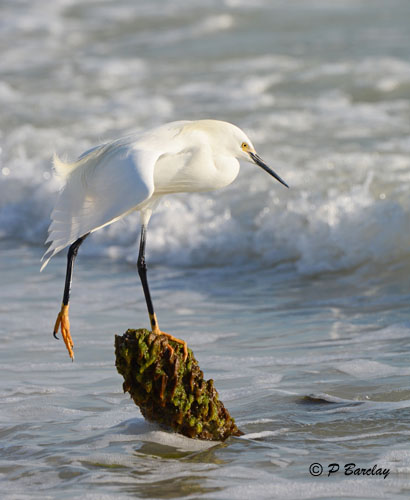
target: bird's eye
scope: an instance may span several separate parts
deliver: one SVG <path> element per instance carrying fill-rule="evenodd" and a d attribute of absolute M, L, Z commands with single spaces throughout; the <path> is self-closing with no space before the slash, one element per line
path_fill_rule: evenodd
<path fill-rule="evenodd" d="M 241 145 L 242 150 L 247 151 L 249 148 L 248 144 L 245 142 L 244 141 Z"/>

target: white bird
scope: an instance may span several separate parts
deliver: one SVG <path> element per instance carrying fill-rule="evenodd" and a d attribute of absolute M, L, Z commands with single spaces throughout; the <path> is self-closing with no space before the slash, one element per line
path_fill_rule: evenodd
<path fill-rule="evenodd" d="M 133 135 L 100 145 L 85 152 L 74 163 L 66 163 L 54 156 L 55 172 L 66 181 L 51 215 L 51 221 L 47 242 L 51 244 L 43 257 L 42 271 L 54 255 L 69 245 L 66 275 L 62 306 L 56 321 L 53 334 L 55 338 L 59 328 L 72 361 L 74 356 L 68 313 L 70 291 L 74 261 L 81 244 L 89 234 L 135 211 L 139 211 L 141 215 L 141 231 L 138 261 L 138 270 L 146 301 L 152 332 L 162 335 L 154 310 L 148 285 L 145 258 L 146 228 L 155 207 L 163 195 L 181 192 L 203 192 L 225 187 L 234 181 L 239 172 L 239 160 L 246 160 L 259 166 L 288 188 L 286 183 L 261 160 L 246 134 L 232 123 L 214 120 L 172 122 L 138 135 Z M 186 343 L 165 333 L 171 339 L 183 344 L 185 358 L 187 354 Z"/>

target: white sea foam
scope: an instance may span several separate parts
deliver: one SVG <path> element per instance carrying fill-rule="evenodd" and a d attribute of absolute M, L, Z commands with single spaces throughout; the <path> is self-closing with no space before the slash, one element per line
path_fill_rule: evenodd
<path fill-rule="evenodd" d="M 369 377 L 376 378 L 390 377 L 395 375 L 408 376 L 410 373 L 410 369 L 406 368 L 399 368 L 391 366 L 387 364 L 376 361 L 363 359 L 355 359 L 357 360 L 348 361 L 336 364 L 336 368 L 356 377 L 368 379 Z"/>
<path fill-rule="evenodd" d="M 253 440 L 262 439 L 268 437 L 270 437 L 284 433 L 290 430 L 287 428 L 282 428 L 284 429 L 280 429 L 273 431 L 268 431 L 270 430 L 246 434 L 240 438 Z"/>

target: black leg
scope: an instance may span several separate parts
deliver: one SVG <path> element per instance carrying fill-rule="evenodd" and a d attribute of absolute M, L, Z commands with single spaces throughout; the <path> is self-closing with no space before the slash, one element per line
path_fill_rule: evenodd
<path fill-rule="evenodd" d="M 85 239 L 90 233 L 88 233 L 83 236 L 77 239 L 69 248 L 67 256 L 67 266 L 65 283 L 62 306 L 68 306 L 69 303 L 70 291 L 72 279 L 74 262 L 78 252 L 80 246 Z M 56 339 L 59 338 L 55 335 L 57 334 L 56 328 L 53 333 L 53 334 Z"/>
<path fill-rule="evenodd" d="M 153 331 L 158 329 L 158 326 L 154 310 L 150 292 L 147 279 L 147 266 L 145 260 L 146 231 L 146 226 L 142 224 L 141 229 L 140 244 L 139 251 L 137 267 L 143 289 L 147 307 L 151 325 Z"/>
<path fill-rule="evenodd" d="M 183 359 L 185 363 L 188 356 L 188 350 L 186 342 L 176 338 L 168 333 L 162 332 L 159 328 L 157 319 L 154 310 L 150 292 L 147 279 L 147 266 L 145 260 L 146 229 L 147 227 L 143 224 L 141 228 L 141 234 L 139 251 L 137 267 L 138 267 L 138 271 L 142 285 L 146 301 L 152 332 L 157 334 L 161 334 L 173 341 L 183 345 Z M 170 345 L 168 345 L 170 352 L 171 357 L 174 352 L 174 348 Z"/>

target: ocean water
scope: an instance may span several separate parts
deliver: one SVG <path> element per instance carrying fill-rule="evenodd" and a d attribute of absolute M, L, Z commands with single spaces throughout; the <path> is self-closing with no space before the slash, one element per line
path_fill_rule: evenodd
<path fill-rule="evenodd" d="M 219 499 L 407 498 L 410 487 L 410 53 L 410 3 L 406 0 L 300 0 L 148 1 L 4 0 L 0 6 L 0 372 L 0 493 L 6 499 L 214 498 Z M 214 118 L 233 122 L 247 132 L 263 158 L 291 185 L 289 191 L 251 164 L 244 164 L 235 183 L 220 192 L 165 197 L 150 221 L 147 248 L 149 279 L 161 328 L 187 340 L 207 378 L 213 378 L 221 398 L 245 434 L 221 444 L 198 442 L 164 431 L 144 421 L 137 407 L 122 391 L 122 380 L 114 366 L 113 336 L 131 327 L 148 326 L 145 306 L 135 267 L 139 233 L 138 213 L 93 234 L 80 249 L 73 282 L 70 315 L 76 358 L 71 364 L 62 342 L 52 339 L 52 328 L 61 301 L 65 270 L 65 255 L 56 256 L 41 275 L 39 271 L 50 214 L 60 186 L 51 169 L 52 153 L 73 160 L 89 147 L 124 134 L 175 120 Z M 351 462 L 370 475 L 348 475 Z M 322 464 L 323 474 L 311 475 L 310 464 Z"/>

